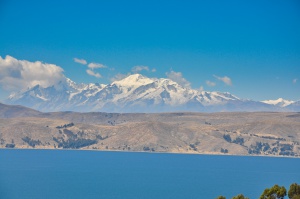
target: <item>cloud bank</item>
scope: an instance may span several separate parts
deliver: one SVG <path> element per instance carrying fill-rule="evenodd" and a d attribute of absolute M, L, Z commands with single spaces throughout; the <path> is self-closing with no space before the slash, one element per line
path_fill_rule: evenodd
<path fill-rule="evenodd" d="M 222 77 L 221 77 L 214 75 L 213 75 L 215 78 L 221 81 L 227 85 L 230 86 L 232 86 L 232 82 L 230 78 L 226 76 Z"/>
<path fill-rule="evenodd" d="M 74 62 L 85 65 L 87 64 L 87 61 L 83 59 L 74 58 Z"/>
<path fill-rule="evenodd" d="M 88 66 L 88 68 L 93 69 L 102 68 L 106 68 L 108 67 L 102 64 L 98 63 L 91 62 L 93 63 L 89 63 Z"/>
<path fill-rule="evenodd" d="M 216 83 L 208 80 L 207 79 L 206 84 L 211 87 L 217 86 L 216 85 Z"/>
<path fill-rule="evenodd" d="M 170 79 L 176 82 L 180 85 L 184 87 L 185 88 L 191 88 L 191 83 L 188 81 L 183 77 L 181 72 L 176 72 L 172 70 L 171 71 L 166 73 L 166 76 Z"/>
<path fill-rule="evenodd" d="M 102 77 L 100 73 L 97 73 L 92 70 L 88 69 L 86 71 L 88 75 L 93 76 L 97 78 L 101 78 Z"/>
<path fill-rule="evenodd" d="M 32 87 L 38 84 L 43 87 L 47 87 L 55 84 L 62 80 L 64 77 L 62 68 L 58 66 L 53 64 L 43 63 L 39 61 L 32 62 L 24 60 L 18 60 L 15 58 L 8 55 L 4 58 L 0 57 L 0 86 L 4 89 L 10 91 L 25 89 L 29 87 Z"/>
<path fill-rule="evenodd" d="M 110 78 L 111 83 L 112 82 L 121 80 L 131 75 L 131 73 L 124 74 L 120 73 L 119 73 L 114 76 L 115 77 Z"/>
<path fill-rule="evenodd" d="M 149 71 L 149 67 L 147 66 L 135 66 L 132 68 L 132 72 L 134 73 L 138 73 L 144 70 L 147 71 Z"/>
<path fill-rule="evenodd" d="M 204 91 L 204 87 L 202 86 L 201 85 L 199 89 L 197 89 L 201 92 Z"/>
<path fill-rule="evenodd" d="M 73 58 L 74 62 L 84 65 L 87 65 L 88 69 L 86 71 L 87 74 L 91 76 L 93 76 L 97 78 L 101 78 L 103 76 L 100 73 L 94 72 L 94 69 L 105 68 L 107 68 L 107 66 L 103 65 L 104 64 L 92 62 L 88 64 L 88 63 L 85 59 Z"/>
<path fill-rule="evenodd" d="M 153 68 L 150 70 L 151 69 L 147 66 L 135 66 L 130 70 L 134 73 L 140 73 L 142 71 L 152 72 L 156 72 L 156 70 L 157 69 Z"/>
<path fill-rule="evenodd" d="M 296 84 L 298 79 L 296 78 L 294 79 L 293 80 L 293 84 Z"/>

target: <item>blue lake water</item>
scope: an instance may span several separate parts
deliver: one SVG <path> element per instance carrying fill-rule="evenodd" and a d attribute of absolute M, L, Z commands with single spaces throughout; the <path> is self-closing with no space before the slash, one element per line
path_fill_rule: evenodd
<path fill-rule="evenodd" d="M 219 195 L 223 195 L 229 198 L 242 192 L 251 199 L 258 198 L 265 188 L 278 184 L 283 185 L 288 189 L 290 184 L 294 182 L 300 183 L 300 159 L 288 158 L 254 157 L 174 154 L 114 152 L 54 150 L 0 150 L 0 198 L 6 199 L 65 198 L 75 199 L 80 198 L 127 199 L 186 199 L 213 199 Z"/>

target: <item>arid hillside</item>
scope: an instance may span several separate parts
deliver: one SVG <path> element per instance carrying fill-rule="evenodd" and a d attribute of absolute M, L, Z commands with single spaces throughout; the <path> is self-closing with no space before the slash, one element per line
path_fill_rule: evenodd
<path fill-rule="evenodd" d="M 300 156 L 300 113 L 245 112 L 241 113 L 173 113 L 145 114 L 89 113 L 62 112 L 50 113 L 43 113 L 21 107 L 22 111 L 13 106 L 0 108 L 0 148 L 34 148 L 57 149 L 85 149 L 108 150 L 135 151 L 158 152 L 187 153 L 224 154 L 247 155 L 261 155 Z M 15 113 L 9 112 L 9 107 Z"/>

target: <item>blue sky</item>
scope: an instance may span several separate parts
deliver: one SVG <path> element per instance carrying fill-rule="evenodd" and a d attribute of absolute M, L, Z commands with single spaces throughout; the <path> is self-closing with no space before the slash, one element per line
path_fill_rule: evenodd
<path fill-rule="evenodd" d="M 273 99 L 281 97 L 293 100 L 300 100 L 300 2 L 296 0 L 206 1 L 130 1 L 119 1 L 115 0 L 107 1 L 27 1 L 1 0 L 0 5 L 0 55 L 3 59 L 8 55 L 20 60 L 27 60 L 31 62 L 39 61 L 60 66 L 64 71 L 64 75 L 76 82 L 91 82 L 108 83 L 118 75 L 132 73 L 132 68 L 136 66 L 147 66 L 149 71 L 144 70 L 140 72 L 149 77 L 166 77 L 173 73 L 189 81 L 192 88 L 198 89 L 202 87 L 208 91 L 227 91 L 242 98 L 258 100 Z M 0 80 L 1 91 L 0 100 L 4 99 L 12 89 L 7 89 L 7 82 Z M 100 63 L 107 68 L 89 68 L 88 63 Z M 87 66 L 74 62 L 74 58 L 87 60 Z M 101 74 L 101 78 L 89 75 L 86 70 Z M 224 77 L 231 79 L 231 84 L 224 82 Z"/>

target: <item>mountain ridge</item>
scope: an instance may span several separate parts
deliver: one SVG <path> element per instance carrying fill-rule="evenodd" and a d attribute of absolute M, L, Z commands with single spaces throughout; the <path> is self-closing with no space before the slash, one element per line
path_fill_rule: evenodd
<path fill-rule="evenodd" d="M 106 85 L 97 83 L 83 84 L 78 84 L 67 78 L 61 81 L 56 85 L 51 86 L 44 88 L 39 85 L 17 93 L 11 94 L 5 103 L 23 105 L 41 111 L 74 111 L 85 112 L 94 111 L 117 112 L 160 112 L 193 111 L 197 112 L 242 111 L 298 111 L 300 106 L 295 102 L 282 99 L 280 102 L 276 103 L 271 100 L 258 102 L 257 101 L 242 99 L 228 92 L 206 91 L 202 91 L 184 87 L 171 79 L 163 78 L 149 78 L 139 74 L 135 74 L 127 76 L 123 79 L 116 81 Z"/>
<path fill-rule="evenodd" d="M 286 100 L 282 98 L 278 98 L 277 100 L 268 100 L 260 101 L 264 103 L 273 105 L 281 107 L 285 107 L 294 103 L 295 101 L 290 100 Z"/>

